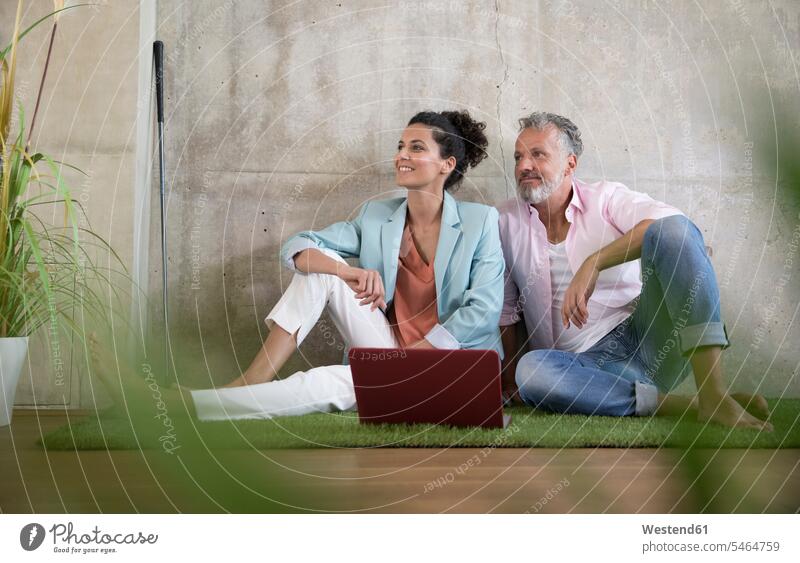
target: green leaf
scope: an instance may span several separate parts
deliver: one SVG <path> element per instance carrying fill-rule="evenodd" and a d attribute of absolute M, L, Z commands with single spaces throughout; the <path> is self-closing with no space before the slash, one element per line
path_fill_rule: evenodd
<path fill-rule="evenodd" d="M 24 37 L 31 31 L 47 19 L 59 13 L 73 8 L 96 5 L 91 3 L 87 3 L 83 4 L 79 4 L 68 6 L 50 13 L 44 16 L 35 22 L 18 35 L 17 41 L 21 40 Z M 0 59 L 4 59 L 12 47 L 12 44 L 8 44 L 0 53 Z"/>

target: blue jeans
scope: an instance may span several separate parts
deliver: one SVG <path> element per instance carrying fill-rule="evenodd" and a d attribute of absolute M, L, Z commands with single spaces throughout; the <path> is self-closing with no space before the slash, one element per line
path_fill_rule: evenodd
<path fill-rule="evenodd" d="M 721 320 L 719 291 L 714 271 L 706 252 L 702 235 L 696 226 L 684 216 L 676 215 L 654 221 L 645 232 L 641 252 L 643 288 L 632 314 L 585 352 L 575 353 L 556 350 L 537 350 L 526 353 L 518 362 L 516 378 L 520 396 L 527 404 L 546 411 L 575 414 L 594 414 L 610 416 L 651 415 L 656 411 L 658 391 L 667 392 L 679 384 L 692 371 L 687 357 L 693 349 L 702 346 L 728 347 L 729 343 L 724 325 Z"/>

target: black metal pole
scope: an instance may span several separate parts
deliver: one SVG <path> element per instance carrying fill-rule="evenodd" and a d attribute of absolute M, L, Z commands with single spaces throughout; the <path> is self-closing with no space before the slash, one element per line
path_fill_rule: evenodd
<path fill-rule="evenodd" d="M 159 172 L 161 231 L 163 301 L 164 316 L 165 360 L 163 378 L 165 383 L 171 380 L 170 375 L 169 317 L 168 308 L 167 245 L 166 230 L 165 168 L 164 149 L 163 137 L 164 133 L 163 67 L 164 59 L 164 49 L 163 42 L 159 40 L 153 43 L 153 48 L 155 75 L 159 154 Z"/>

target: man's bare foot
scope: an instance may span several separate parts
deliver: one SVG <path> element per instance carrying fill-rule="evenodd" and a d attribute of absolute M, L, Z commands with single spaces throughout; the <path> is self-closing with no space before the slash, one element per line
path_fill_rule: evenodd
<path fill-rule="evenodd" d="M 668 416 L 681 416 L 688 413 L 696 414 L 701 421 L 710 420 L 722 422 L 715 417 L 707 416 L 701 419 L 698 398 L 672 394 L 659 395 L 659 405 L 656 414 Z M 763 426 L 762 421 L 766 421 L 769 415 L 769 408 L 765 399 L 761 396 L 756 394 L 752 395 L 744 393 L 733 393 L 728 396 L 740 407 L 746 409 L 747 419 L 758 418 L 759 427 Z M 772 425 L 767 423 L 764 429 L 772 430 Z M 720 416 L 725 419 L 730 418 L 721 411 Z M 727 414 L 732 415 L 732 410 L 726 407 Z"/>
<path fill-rule="evenodd" d="M 746 410 L 750 414 L 761 420 L 766 420 L 769 418 L 770 412 L 768 404 L 765 398 L 759 394 L 737 393 L 731 393 L 730 396 Z"/>
<path fill-rule="evenodd" d="M 701 401 L 698 402 L 698 420 L 702 422 L 711 421 L 730 427 L 741 428 L 748 428 L 767 431 L 772 431 L 773 427 L 771 423 L 757 418 L 749 413 L 735 400 L 729 395 L 725 395 L 709 404 L 705 404 Z"/>
<path fill-rule="evenodd" d="M 697 409 L 697 402 L 696 397 L 692 397 L 670 393 L 664 394 L 659 393 L 658 398 L 658 406 L 655 415 L 660 416 L 683 416 L 689 413 L 696 417 Z"/>

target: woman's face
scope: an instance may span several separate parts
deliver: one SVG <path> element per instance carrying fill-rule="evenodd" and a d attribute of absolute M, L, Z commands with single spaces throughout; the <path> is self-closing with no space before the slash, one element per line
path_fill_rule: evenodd
<path fill-rule="evenodd" d="M 455 157 L 443 159 L 440 154 L 439 146 L 433 138 L 432 131 L 428 126 L 421 124 L 413 124 L 406 127 L 398 144 L 398 150 L 394 160 L 397 185 L 409 189 L 426 187 L 439 181 L 441 186 L 455 165 Z"/>

